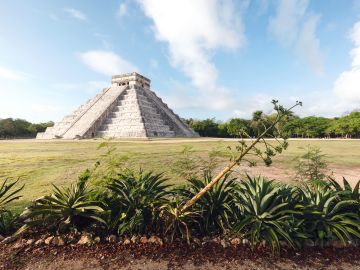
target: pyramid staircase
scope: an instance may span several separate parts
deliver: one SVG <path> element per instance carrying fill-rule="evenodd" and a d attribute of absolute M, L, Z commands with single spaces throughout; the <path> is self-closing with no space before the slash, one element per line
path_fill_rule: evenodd
<path fill-rule="evenodd" d="M 100 137 L 129 138 L 135 137 L 139 138 L 152 137 L 198 137 L 198 134 L 191 129 L 185 124 L 181 120 L 154 92 L 150 90 L 150 80 L 136 73 L 120 75 L 113 76 L 111 87 L 103 89 L 100 93 L 59 122 L 52 127 L 47 128 L 44 133 L 38 133 L 37 139 L 67 139 Z"/>

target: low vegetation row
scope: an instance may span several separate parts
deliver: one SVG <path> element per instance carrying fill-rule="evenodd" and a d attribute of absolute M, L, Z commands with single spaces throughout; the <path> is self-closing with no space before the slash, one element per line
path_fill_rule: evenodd
<path fill-rule="evenodd" d="M 293 138 L 360 138 L 360 112 L 353 112 L 343 117 L 328 118 L 312 116 L 303 118 L 293 115 L 289 115 L 288 119 L 284 119 L 277 125 L 284 131 L 284 135 Z M 250 137 L 256 137 L 256 134 L 263 128 L 262 124 L 265 122 L 272 122 L 276 116 L 275 114 L 266 115 L 261 111 L 257 111 L 253 113 L 252 119 L 233 118 L 226 122 L 216 121 L 213 117 L 213 119 L 198 120 L 194 119 L 186 119 L 185 122 L 192 128 L 202 136 L 207 137 L 228 137 L 237 138 L 243 136 L 245 131 Z M 272 135 L 276 135 L 275 130 Z"/>
<path fill-rule="evenodd" d="M 127 170 L 108 180 L 103 188 L 90 188 L 88 181 L 90 177 L 89 170 L 80 176 L 78 181 L 69 187 L 65 188 L 54 187 L 53 193 L 36 200 L 19 216 L 5 208 L 10 201 L 17 199 L 22 187 L 16 188 L 15 182 L 11 183 L 5 182 L 0 189 L 0 233 L 5 236 L 15 232 L 31 234 L 47 233 L 53 236 L 85 232 L 90 235 L 95 235 L 104 239 L 110 235 L 120 236 L 125 241 L 142 237 L 158 239 L 161 243 L 174 241 L 195 242 L 206 237 L 211 239 L 218 238 L 224 246 L 228 244 L 248 244 L 255 248 L 263 246 L 268 247 L 274 252 L 279 252 L 281 247 L 298 249 L 310 245 L 318 245 L 322 247 L 328 245 L 356 245 L 360 239 L 360 211 L 359 182 L 353 189 L 345 179 L 342 187 L 334 180 L 327 181 L 315 180 L 296 186 L 288 185 L 258 177 L 241 180 L 233 178 L 228 174 L 218 182 L 192 206 L 184 210 L 180 208 L 212 180 L 211 174 L 207 171 L 202 178 L 192 178 L 183 186 L 170 185 L 163 175 L 150 172 Z"/>

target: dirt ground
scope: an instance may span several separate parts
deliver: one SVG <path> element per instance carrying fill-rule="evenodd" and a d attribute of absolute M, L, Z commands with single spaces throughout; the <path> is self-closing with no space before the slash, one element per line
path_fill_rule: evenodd
<path fill-rule="evenodd" d="M 173 246 L 165 245 L 161 247 L 148 245 L 144 246 L 140 245 L 125 246 L 117 244 L 99 244 L 89 247 L 76 245 L 59 247 L 44 246 L 40 247 L 18 247 L 14 245 L 0 246 L 0 270 L 21 269 L 58 270 L 72 269 L 76 270 L 91 269 L 127 269 L 131 270 L 144 269 L 152 270 L 179 269 L 201 270 L 210 269 L 214 270 L 227 269 L 310 269 L 318 270 L 323 269 L 331 270 L 336 269 L 360 269 L 360 248 L 354 248 L 339 249 L 329 248 L 324 249 L 310 248 L 297 252 L 291 250 L 283 252 L 279 255 L 272 255 L 264 249 L 255 251 L 243 246 L 223 248 L 219 245 L 211 244 L 196 247 L 186 246 Z"/>

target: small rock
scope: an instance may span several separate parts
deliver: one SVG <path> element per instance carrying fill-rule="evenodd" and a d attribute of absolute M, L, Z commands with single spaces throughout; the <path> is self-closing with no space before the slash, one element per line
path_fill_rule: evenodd
<path fill-rule="evenodd" d="M 87 234 L 83 234 L 80 239 L 77 243 L 79 245 L 91 245 L 93 243 L 93 239 L 92 239 L 91 235 Z"/>
<path fill-rule="evenodd" d="M 144 236 L 140 238 L 140 243 L 143 244 L 147 244 L 148 242 L 148 240 L 146 236 Z"/>
<path fill-rule="evenodd" d="M 304 246 L 307 247 L 314 247 L 315 245 L 314 241 L 313 241 L 310 239 L 306 239 L 304 242 Z"/>
<path fill-rule="evenodd" d="M 24 243 L 27 245 L 31 245 L 36 241 L 33 239 L 29 239 Z"/>
<path fill-rule="evenodd" d="M 108 236 L 107 239 L 108 242 L 113 243 L 117 242 L 117 236 L 112 234 L 113 235 Z"/>
<path fill-rule="evenodd" d="M 44 239 L 40 239 L 35 242 L 35 246 L 38 246 L 44 243 Z"/>
<path fill-rule="evenodd" d="M 201 243 L 200 239 L 196 238 L 193 238 L 193 242 L 198 245 L 201 245 Z"/>
<path fill-rule="evenodd" d="M 54 236 L 49 236 L 51 237 L 47 237 L 44 242 L 46 245 L 50 245 L 54 238 Z"/>
<path fill-rule="evenodd" d="M 163 240 L 157 236 L 151 236 L 148 240 L 148 242 L 153 244 L 157 244 L 161 246 L 163 245 Z"/>
<path fill-rule="evenodd" d="M 133 235 L 130 240 L 131 240 L 131 242 L 135 244 L 138 240 L 138 237 L 134 235 Z"/>
<path fill-rule="evenodd" d="M 65 240 L 60 236 L 56 237 L 55 237 L 52 242 L 52 244 L 56 245 L 57 246 L 64 246 L 65 244 Z"/>
<path fill-rule="evenodd" d="M 20 240 L 20 242 L 16 242 L 12 247 L 14 249 L 18 249 L 24 247 L 24 242 L 23 244 Z"/>
<path fill-rule="evenodd" d="M 123 245 L 127 245 L 131 244 L 131 243 L 130 239 L 128 239 L 126 238 L 123 243 Z"/>
<path fill-rule="evenodd" d="M 240 244 L 241 244 L 241 239 L 239 238 L 233 238 L 233 240 L 232 238 L 230 242 L 231 244 L 232 245 L 236 246 Z"/>
<path fill-rule="evenodd" d="M 0 237 L 0 242 L 4 240 L 5 238 L 5 236 L 4 238 L 1 234 Z"/>
<path fill-rule="evenodd" d="M 98 236 L 97 235 L 94 239 L 94 243 L 100 243 L 101 242 L 101 238 Z"/>
<path fill-rule="evenodd" d="M 17 236 L 11 236 L 7 237 L 1 241 L 1 244 L 7 244 L 13 242 L 17 239 Z"/>
<path fill-rule="evenodd" d="M 218 244 L 220 244 L 221 240 L 219 237 L 214 237 L 216 238 L 211 239 L 211 242 Z"/>
<path fill-rule="evenodd" d="M 227 240 L 223 239 L 220 241 L 221 246 L 224 248 L 230 247 L 229 246 L 229 242 Z"/>
<path fill-rule="evenodd" d="M 242 240 L 242 244 L 244 245 L 248 245 L 249 244 L 249 240 L 245 238 L 243 239 Z"/>

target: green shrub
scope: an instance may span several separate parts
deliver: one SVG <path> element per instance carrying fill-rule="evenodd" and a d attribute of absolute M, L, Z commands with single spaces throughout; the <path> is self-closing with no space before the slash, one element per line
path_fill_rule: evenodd
<path fill-rule="evenodd" d="M 10 211 L 5 211 L 0 214 L 0 234 L 5 235 L 11 234 L 11 233 L 15 232 L 15 231 L 18 226 L 18 215 Z"/>
<path fill-rule="evenodd" d="M 0 214 L 2 211 L 6 211 L 5 208 L 9 203 L 22 197 L 19 193 L 24 187 L 24 185 L 23 185 L 20 187 L 16 187 L 16 183 L 17 184 L 19 180 L 15 181 L 11 183 L 8 183 L 9 179 L 7 179 L 1 184 L 0 189 Z"/>
<path fill-rule="evenodd" d="M 169 235 L 172 243 L 175 237 L 182 239 L 186 239 L 187 243 L 190 243 L 191 232 L 194 231 L 200 227 L 199 221 L 201 217 L 201 213 L 194 209 L 187 209 L 183 211 L 180 210 L 183 202 L 182 196 L 176 195 L 175 199 L 165 204 L 161 207 L 160 216 L 162 220 L 164 228 L 163 235 Z"/>
<path fill-rule="evenodd" d="M 359 205 L 359 201 L 349 198 L 341 198 L 341 192 L 333 190 L 329 184 L 321 181 L 317 181 L 306 185 L 301 189 L 302 195 L 302 206 L 298 208 L 302 213 L 302 217 L 304 221 L 303 228 L 306 233 L 309 234 L 314 241 L 322 246 L 327 242 L 333 240 L 341 240 L 344 245 L 347 245 L 349 241 L 352 241 L 356 238 L 360 238 L 360 222 L 358 213 L 353 209 L 358 209 Z"/>
<path fill-rule="evenodd" d="M 323 180 L 326 178 L 326 174 L 328 165 L 327 161 L 325 159 L 326 155 L 322 154 L 321 150 L 316 147 L 312 147 L 309 145 L 306 150 L 306 153 L 296 158 L 296 163 L 295 167 L 296 175 L 296 180 L 303 181 L 319 180 Z"/>
<path fill-rule="evenodd" d="M 171 193 L 168 189 L 169 185 L 165 184 L 168 179 L 164 178 L 162 174 L 155 174 L 152 172 L 145 173 L 141 170 L 136 175 L 133 171 L 129 170 L 123 174 L 119 174 L 117 179 L 111 179 L 108 188 L 111 192 L 109 200 L 109 204 L 111 211 L 112 227 L 116 229 L 119 234 L 128 233 L 148 233 L 159 230 L 158 225 L 160 221 L 160 211 L 161 207 L 167 204 Z"/>
<path fill-rule="evenodd" d="M 284 198 L 291 196 L 292 189 L 284 187 L 273 182 L 260 177 L 256 178 L 252 178 L 248 176 L 248 179 L 244 181 L 239 185 L 238 194 L 238 204 L 241 211 L 241 217 L 234 227 L 234 233 L 244 236 L 250 240 L 252 246 L 256 246 L 263 242 L 270 247 L 273 252 L 278 252 L 280 249 L 280 241 L 286 241 L 291 247 L 295 247 L 294 239 L 291 236 L 290 232 L 296 232 L 296 228 L 291 227 L 296 224 L 293 214 L 296 212 L 290 208 L 288 203 Z"/>
<path fill-rule="evenodd" d="M 0 187 L 0 234 L 6 235 L 14 231 L 17 226 L 17 220 L 18 216 L 6 208 L 7 205 L 13 201 L 21 198 L 20 192 L 24 187 L 24 185 L 17 187 L 16 185 L 19 180 L 15 181 L 9 183 L 9 178 L 3 181 Z"/>
<path fill-rule="evenodd" d="M 228 174 L 219 181 L 203 196 L 196 203 L 193 207 L 193 210 L 201 214 L 201 218 L 199 221 L 202 234 L 214 234 L 223 233 L 229 230 L 232 222 L 235 218 L 238 212 L 237 211 L 234 198 L 236 185 L 235 179 L 229 179 L 230 174 Z M 210 172 L 205 172 L 203 178 L 200 179 L 196 178 L 190 178 L 186 186 L 182 189 L 182 193 L 186 200 L 194 196 L 201 190 L 212 180 L 212 176 Z"/>
<path fill-rule="evenodd" d="M 77 229 L 82 229 L 95 222 L 106 224 L 105 217 L 104 219 L 105 212 L 103 203 L 92 199 L 91 196 L 93 191 L 88 189 L 84 181 L 79 181 L 69 186 L 71 187 L 61 189 L 54 185 L 53 186 L 53 192 L 51 195 L 42 197 L 38 199 L 21 214 L 22 218 L 27 219 L 26 226 L 29 227 L 44 227 L 50 230 L 65 231 L 72 228 Z"/>

